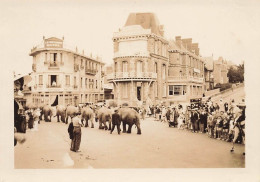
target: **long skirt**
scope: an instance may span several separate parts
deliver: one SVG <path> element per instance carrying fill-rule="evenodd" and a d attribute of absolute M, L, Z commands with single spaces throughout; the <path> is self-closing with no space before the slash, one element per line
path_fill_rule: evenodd
<path fill-rule="evenodd" d="M 81 128 L 79 125 L 78 127 L 74 127 L 73 132 L 73 137 L 71 149 L 76 152 L 77 151 L 79 150 L 81 141 Z"/>

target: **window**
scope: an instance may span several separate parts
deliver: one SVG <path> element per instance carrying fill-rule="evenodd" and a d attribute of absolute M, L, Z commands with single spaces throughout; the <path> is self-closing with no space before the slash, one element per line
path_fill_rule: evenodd
<path fill-rule="evenodd" d="M 158 83 L 156 82 L 154 82 L 154 85 L 155 89 L 154 87 L 155 97 L 158 97 Z"/>
<path fill-rule="evenodd" d="M 167 87 L 166 89 L 166 83 L 164 83 L 163 86 L 163 97 L 166 97 L 167 95 L 167 89 L 166 91 Z"/>
<path fill-rule="evenodd" d="M 123 90 L 123 98 L 127 98 L 128 92 L 127 85 L 128 87 L 127 83 L 124 83 Z"/>
<path fill-rule="evenodd" d="M 157 73 L 157 63 L 155 62 L 154 68 L 154 72 Z"/>
<path fill-rule="evenodd" d="M 45 62 L 47 62 L 47 53 L 45 53 Z"/>
<path fill-rule="evenodd" d="M 174 86 L 173 85 L 169 85 L 169 95 L 173 96 L 172 95 L 174 94 L 173 90 Z"/>
<path fill-rule="evenodd" d="M 76 80 L 76 76 L 74 76 L 74 85 L 76 86 L 77 85 Z"/>
<path fill-rule="evenodd" d="M 88 80 L 89 79 L 85 78 L 85 88 L 88 88 L 87 82 Z"/>
<path fill-rule="evenodd" d="M 86 69 L 88 69 L 88 61 L 86 61 L 85 66 Z"/>
<path fill-rule="evenodd" d="M 162 71 L 162 79 L 165 80 L 166 78 L 166 65 L 163 64 Z"/>
<path fill-rule="evenodd" d="M 63 60 L 62 57 L 62 53 L 60 53 L 60 62 L 64 61 Z"/>
<path fill-rule="evenodd" d="M 53 56 L 53 58 L 54 64 L 57 60 L 57 53 L 54 53 Z"/>
<path fill-rule="evenodd" d="M 82 89 L 83 82 L 83 78 L 81 76 L 81 87 Z"/>
<path fill-rule="evenodd" d="M 98 83 L 96 79 L 96 89 L 98 89 Z"/>
<path fill-rule="evenodd" d="M 128 70 L 127 69 L 127 65 L 128 65 L 127 61 L 123 61 L 123 65 L 122 72 L 127 72 Z"/>
<path fill-rule="evenodd" d="M 142 61 L 138 61 L 137 64 L 137 73 L 139 73 L 143 72 L 143 65 L 142 67 L 143 63 Z"/>
<path fill-rule="evenodd" d="M 69 86 L 70 84 L 70 76 L 68 75 L 66 75 L 66 85 Z"/>
<path fill-rule="evenodd" d="M 175 85 L 174 88 L 174 95 L 181 95 L 182 94 L 181 91 L 181 86 L 177 85 Z"/>
<path fill-rule="evenodd" d="M 83 59 L 81 59 L 81 67 L 83 67 Z"/>
<path fill-rule="evenodd" d="M 116 73 L 117 71 L 117 62 L 115 62 L 115 66 L 114 69 Z"/>
<path fill-rule="evenodd" d="M 39 85 L 43 85 L 43 75 L 39 75 Z"/>

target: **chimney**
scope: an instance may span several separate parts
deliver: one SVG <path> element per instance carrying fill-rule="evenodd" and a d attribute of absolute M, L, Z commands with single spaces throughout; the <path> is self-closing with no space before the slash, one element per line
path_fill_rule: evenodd
<path fill-rule="evenodd" d="M 176 36 L 175 39 L 177 45 L 181 48 L 182 40 L 181 41 L 181 36 Z"/>

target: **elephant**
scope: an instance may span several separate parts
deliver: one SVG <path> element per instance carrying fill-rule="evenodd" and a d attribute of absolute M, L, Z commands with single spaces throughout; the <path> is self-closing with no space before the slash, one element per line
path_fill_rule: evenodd
<path fill-rule="evenodd" d="M 137 134 L 141 134 L 140 121 L 140 117 L 138 112 L 131 108 L 125 107 L 123 107 L 118 109 L 118 113 L 123 124 L 123 133 L 126 133 L 126 125 L 130 126 L 128 128 L 128 129 L 127 133 L 131 133 L 131 131 L 133 124 L 135 124 L 137 128 Z"/>
<path fill-rule="evenodd" d="M 84 120 L 86 121 L 85 126 L 86 127 L 88 127 L 88 122 L 90 119 L 91 123 L 91 128 L 94 128 L 94 124 L 93 122 L 95 117 L 95 113 L 94 112 L 91 108 L 87 106 L 87 107 L 82 108 L 81 111 L 81 118 L 82 124 Z"/>
<path fill-rule="evenodd" d="M 51 118 L 53 116 L 54 112 L 54 108 L 53 108 L 49 105 L 48 104 L 44 106 L 42 110 L 43 116 L 44 116 L 44 120 L 47 122 L 51 122 Z M 50 118 L 50 119 L 48 118 L 49 116 Z"/>
<path fill-rule="evenodd" d="M 64 124 L 65 122 L 66 112 L 66 108 L 62 105 L 58 105 L 57 104 L 56 109 L 57 122 L 60 122 L 60 119 L 59 119 L 61 116 L 61 120 Z"/>
<path fill-rule="evenodd" d="M 67 105 L 66 112 L 66 124 L 68 124 L 68 120 L 69 116 L 71 119 L 74 114 L 75 113 L 79 112 L 79 111 L 78 107 L 73 106 L 69 105 L 68 107 Z"/>
<path fill-rule="evenodd" d="M 109 109 L 105 107 L 100 107 L 102 108 L 98 109 L 97 113 L 97 117 L 99 122 L 99 129 L 104 129 L 105 127 L 105 130 L 111 130 L 112 115 L 112 111 Z M 109 124 L 109 129 L 106 124 L 107 120 Z M 102 126 L 103 125 L 105 126 Z"/>

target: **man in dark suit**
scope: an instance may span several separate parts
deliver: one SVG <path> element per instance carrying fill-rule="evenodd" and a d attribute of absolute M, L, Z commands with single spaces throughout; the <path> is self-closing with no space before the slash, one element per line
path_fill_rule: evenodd
<path fill-rule="evenodd" d="M 116 125 L 117 126 L 117 130 L 119 135 L 120 135 L 120 130 L 121 132 L 120 127 L 121 122 L 120 117 L 118 113 L 118 110 L 114 110 L 116 111 L 112 114 L 112 128 L 110 133 L 111 135 L 114 129 Z"/>

